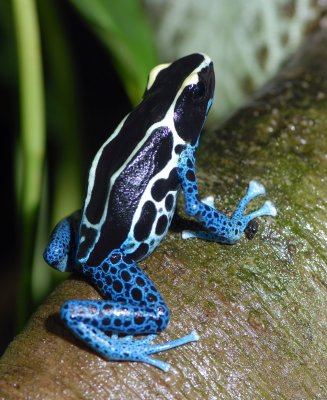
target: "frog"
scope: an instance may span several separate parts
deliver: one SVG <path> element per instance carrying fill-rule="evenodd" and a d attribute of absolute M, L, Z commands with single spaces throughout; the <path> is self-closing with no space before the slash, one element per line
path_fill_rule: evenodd
<path fill-rule="evenodd" d="M 141 101 L 121 122 L 96 153 L 89 170 L 86 193 L 83 208 L 60 221 L 54 229 L 44 253 L 44 259 L 52 267 L 62 272 L 74 271 L 83 275 L 100 293 L 102 300 L 68 300 L 61 306 L 60 316 L 66 327 L 87 346 L 107 360 L 143 362 L 167 372 L 171 365 L 152 355 L 199 340 L 199 334 L 194 330 L 184 336 L 165 343 L 156 343 L 155 339 L 166 327 L 170 318 L 170 312 L 162 296 L 145 272 L 137 264 L 152 254 L 166 236 L 174 214 L 179 193 L 183 193 L 186 213 L 197 220 L 204 229 L 199 231 L 183 231 L 183 239 L 195 238 L 229 244 L 236 244 L 258 216 L 276 216 L 276 208 L 269 199 L 257 210 L 245 215 L 245 208 L 252 199 L 265 194 L 265 187 L 256 181 L 250 181 L 246 193 L 230 218 L 214 208 L 214 198 L 200 199 L 195 167 L 195 154 L 203 127 L 213 102 L 215 83 L 213 61 L 205 53 L 195 53 L 183 57 L 173 62 L 154 67 L 149 74 L 147 85 Z"/>

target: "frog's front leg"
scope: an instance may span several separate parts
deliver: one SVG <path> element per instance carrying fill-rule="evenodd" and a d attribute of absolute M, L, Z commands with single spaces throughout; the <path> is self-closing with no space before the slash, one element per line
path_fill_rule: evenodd
<path fill-rule="evenodd" d="M 255 218 L 261 216 L 275 216 L 277 212 L 276 208 L 270 201 L 266 201 L 261 208 L 244 216 L 245 209 L 249 202 L 256 197 L 265 194 L 265 187 L 256 181 L 250 181 L 246 195 L 241 200 L 232 216 L 228 218 L 213 207 L 213 202 L 211 198 L 207 201 L 201 201 L 199 197 L 198 188 L 195 172 L 194 147 L 188 146 L 181 155 L 178 170 L 180 180 L 184 195 L 185 209 L 188 214 L 195 217 L 207 230 L 198 232 L 184 231 L 183 236 L 184 239 L 196 237 L 207 240 L 216 241 L 229 244 L 233 244 L 238 241 L 250 222 Z"/>
<path fill-rule="evenodd" d="M 150 357 L 150 355 L 193 341 L 198 340 L 198 336 L 195 332 L 174 341 L 162 344 L 156 344 L 150 343 L 156 335 L 152 335 L 164 330 L 169 320 L 169 311 L 163 299 L 149 278 L 120 250 L 114 250 L 109 256 L 99 267 L 82 266 L 82 272 L 89 277 L 102 294 L 106 300 L 71 300 L 64 303 L 61 309 L 61 317 L 74 334 L 106 359 L 117 360 L 142 361 L 167 371 L 169 369 L 169 365 L 157 359 Z M 146 338 L 134 339 L 129 335 L 152 334 Z M 122 334 L 128 336 L 118 337 Z M 111 334 L 110 338 L 107 333 Z"/>

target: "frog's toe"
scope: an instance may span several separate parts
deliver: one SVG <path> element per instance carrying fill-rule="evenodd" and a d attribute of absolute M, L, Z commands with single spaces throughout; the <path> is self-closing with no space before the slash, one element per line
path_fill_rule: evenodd
<path fill-rule="evenodd" d="M 198 237 L 197 232 L 188 230 L 183 230 L 182 233 L 182 239 L 187 239 L 196 238 Z"/>
<path fill-rule="evenodd" d="M 263 213 L 265 213 L 262 215 L 276 216 L 277 214 L 277 209 L 273 203 L 269 200 L 267 200 L 264 204 L 262 208 L 261 208 Z"/>
<path fill-rule="evenodd" d="M 263 216 L 276 216 L 277 214 L 277 210 L 275 206 L 271 201 L 267 200 L 263 205 L 262 207 L 255 211 L 245 216 L 244 215 L 244 220 L 246 223 L 247 224 L 248 223 L 255 218 Z"/>
<path fill-rule="evenodd" d="M 150 335 L 143 338 L 136 338 L 129 336 L 114 339 L 110 338 L 105 350 L 102 346 L 102 355 L 103 355 L 111 359 L 144 362 L 160 369 L 164 371 L 168 371 L 170 367 L 167 363 L 155 358 L 149 356 L 151 355 L 177 347 L 199 339 L 199 335 L 194 330 L 190 334 L 170 342 L 155 344 L 157 343 L 151 343 L 157 336 L 156 334 Z"/>
<path fill-rule="evenodd" d="M 251 199 L 265 194 L 266 192 L 265 187 L 260 183 L 254 180 L 251 180 L 249 183 L 247 193 L 247 197 L 251 198 Z"/>
<path fill-rule="evenodd" d="M 203 203 L 209 206 L 210 207 L 214 208 L 214 196 L 208 196 L 204 198 L 200 201 Z"/>

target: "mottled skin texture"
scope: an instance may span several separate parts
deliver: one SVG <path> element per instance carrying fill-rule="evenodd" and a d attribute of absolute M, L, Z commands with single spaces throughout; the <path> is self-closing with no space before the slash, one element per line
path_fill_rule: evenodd
<path fill-rule="evenodd" d="M 199 339 L 196 332 L 166 344 L 152 344 L 152 339 L 168 325 L 169 311 L 162 297 L 151 281 L 139 268 L 136 263 L 151 254 L 166 235 L 175 209 L 177 195 L 181 189 L 184 194 L 186 212 L 197 219 L 206 231 L 198 232 L 183 232 L 183 238 L 195 237 L 231 244 L 236 243 L 254 217 L 277 214 L 274 206 L 268 201 L 258 210 L 248 215 L 244 215 L 245 208 L 252 199 L 265 193 L 264 186 L 251 180 L 247 193 L 230 219 L 214 209 L 212 200 L 203 201 L 199 199 L 195 170 L 195 153 L 199 140 L 199 136 L 213 100 L 214 82 L 214 73 L 211 60 L 203 54 L 192 54 L 151 73 L 147 89 L 139 106 L 126 117 L 97 153 L 90 169 L 87 193 L 81 217 L 76 213 L 60 222 L 54 231 L 44 255 L 50 265 L 62 271 L 74 269 L 79 271 L 90 280 L 104 297 L 104 301 L 80 300 L 70 300 L 63 304 L 60 314 L 64 322 L 73 333 L 100 354 L 109 359 L 147 362 L 164 370 L 170 368 L 167 364 L 149 355 Z M 136 339 L 131 335 L 146 334 L 146 338 Z"/>

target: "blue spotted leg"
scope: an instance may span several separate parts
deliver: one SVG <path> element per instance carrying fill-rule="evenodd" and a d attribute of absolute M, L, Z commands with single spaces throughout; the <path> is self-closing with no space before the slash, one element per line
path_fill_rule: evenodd
<path fill-rule="evenodd" d="M 76 263 L 76 249 L 77 251 L 79 237 L 78 232 L 81 214 L 79 210 L 69 216 L 61 220 L 56 226 L 53 231 L 48 245 L 43 254 L 45 261 L 51 266 L 61 272 L 72 272 Z"/>
<path fill-rule="evenodd" d="M 104 357 L 113 360 L 124 360 L 145 362 L 166 371 L 169 369 L 169 364 L 149 356 L 152 354 L 171 349 L 189 342 L 198 340 L 198 334 L 194 332 L 177 340 L 161 344 L 152 344 L 152 340 L 156 337 L 155 333 L 161 332 L 166 326 L 169 320 L 169 311 L 164 301 L 151 281 L 134 262 L 127 258 L 121 250 L 113 250 L 105 261 L 98 267 L 81 266 L 83 273 L 94 283 L 106 300 L 69 300 L 62 305 L 60 314 L 65 323 L 73 332 L 79 338 Z M 151 334 L 144 338 L 136 339 L 131 336 L 137 334 Z M 107 333 L 111 334 L 110 338 Z"/>
<path fill-rule="evenodd" d="M 186 239 L 194 237 L 229 244 L 233 244 L 237 242 L 252 220 L 257 217 L 262 216 L 274 216 L 278 213 L 275 207 L 270 201 L 266 201 L 261 208 L 246 215 L 244 215 L 245 210 L 249 202 L 256 197 L 265 194 L 265 189 L 263 185 L 255 181 L 250 181 L 246 195 L 241 200 L 232 216 L 228 218 L 213 207 L 213 198 L 210 197 L 203 201 L 200 200 L 198 190 L 195 172 L 195 161 L 194 156 L 195 146 L 188 146 L 181 155 L 180 162 L 178 168 L 178 173 L 181 183 L 184 195 L 185 209 L 188 214 L 197 218 L 197 219 L 207 231 L 184 231 L 182 237 Z"/>

